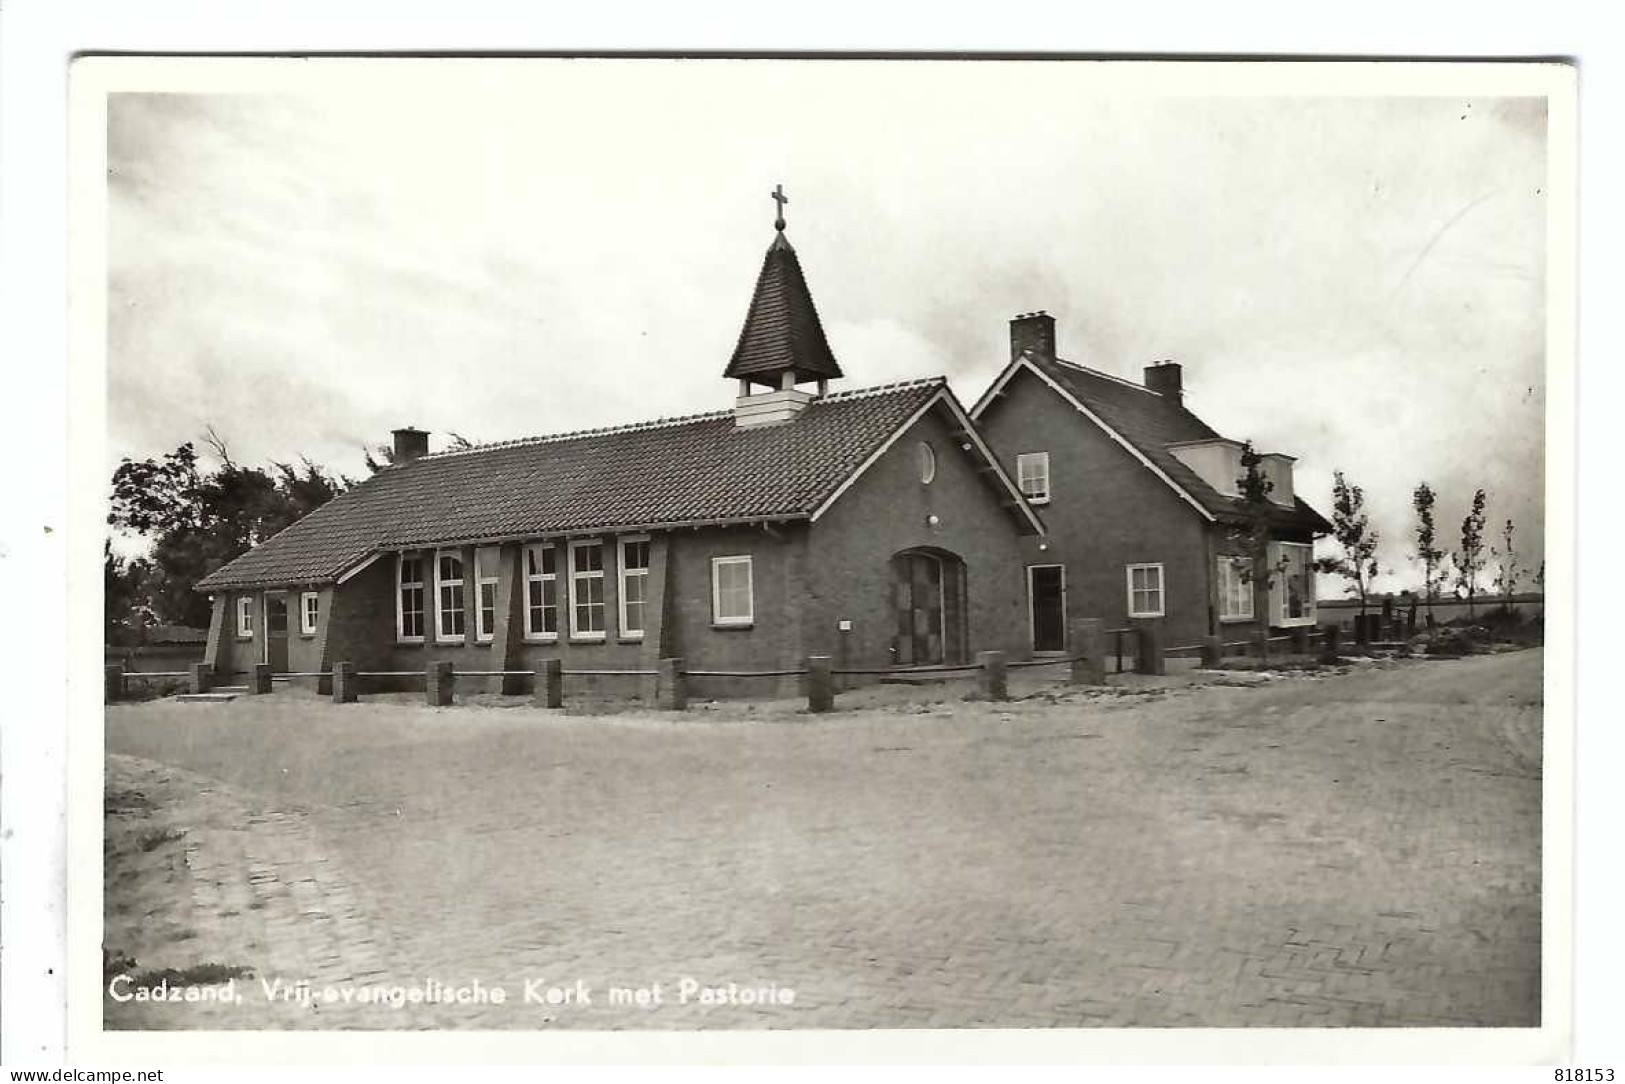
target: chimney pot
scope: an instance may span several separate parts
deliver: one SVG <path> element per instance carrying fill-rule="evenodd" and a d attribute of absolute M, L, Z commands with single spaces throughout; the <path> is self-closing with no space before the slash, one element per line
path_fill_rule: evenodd
<path fill-rule="evenodd" d="M 392 431 L 393 441 L 393 463 L 398 465 L 407 463 L 428 453 L 428 433 L 409 426 Z"/>

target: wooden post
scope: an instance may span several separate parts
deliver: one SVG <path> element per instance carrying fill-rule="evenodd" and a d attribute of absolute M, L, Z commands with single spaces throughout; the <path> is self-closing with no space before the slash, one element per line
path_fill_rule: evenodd
<path fill-rule="evenodd" d="M 1319 660 L 1323 663 L 1335 664 L 1339 658 L 1339 644 L 1341 629 L 1338 624 L 1328 624 L 1322 627 L 1322 639 Z"/>
<path fill-rule="evenodd" d="M 124 677 L 123 665 L 117 663 L 104 665 L 104 694 L 106 702 L 111 703 L 121 699 L 123 695 Z"/>
<path fill-rule="evenodd" d="M 1211 635 L 1203 638 L 1201 644 L 1201 664 L 1204 669 L 1215 669 L 1221 667 L 1223 660 L 1223 637 L 1216 635 Z"/>
<path fill-rule="evenodd" d="M 834 702 L 834 693 L 832 667 L 832 659 L 827 656 L 813 656 L 806 659 L 808 710 L 814 713 L 824 713 L 833 710 Z"/>
<path fill-rule="evenodd" d="M 1005 652 L 994 650 L 978 652 L 977 656 L 979 684 L 982 695 L 988 700 L 1003 701 L 1009 699 Z"/>
<path fill-rule="evenodd" d="M 425 689 L 426 703 L 431 706 L 450 706 L 453 702 L 455 677 L 452 663 L 443 661 L 427 664 Z"/>
<path fill-rule="evenodd" d="M 257 663 L 253 666 L 249 691 L 251 695 L 266 695 L 272 692 L 272 666 L 267 663 Z"/>
<path fill-rule="evenodd" d="M 1161 623 L 1153 621 L 1136 628 L 1137 649 L 1135 664 L 1135 672 L 1151 675 L 1161 675 L 1166 673 L 1166 667 Z"/>
<path fill-rule="evenodd" d="M 538 668 L 533 695 L 536 706 L 547 708 L 561 708 L 564 702 L 562 660 L 555 658 L 549 658 L 541 661 Z"/>
<path fill-rule="evenodd" d="M 1267 628 L 1254 630 L 1251 637 L 1255 656 L 1262 661 L 1267 661 L 1269 657 L 1269 633 Z"/>
<path fill-rule="evenodd" d="M 194 694 L 202 694 L 210 691 L 212 684 L 212 668 L 207 663 L 199 662 L 190 665 L 189 691 Z"/>
<path fill-rule="evenodd" d="M 333 665 L 331 694 L 334 703 L 354 703 L 358 698 L 354 663 L 342 661 Z"/>
<path fill-rule="evenodd" d="M 1293 628 L 1291 634 L 1292 638 L 1291 643 L 1293 654 L 1307 654 L 1310 649 L 1310 628 L 1306 626 L 1298 626 Z"/>
<path fill-rule="evenodd" d="M 1094 685 L 1104 685 L 1106 681 L 1103 623 L 1098 619 L 1075 619 L 1070 623 L 1069 636 L 1072 658 L 1070 664 L 1069 682 L 1073 684 Z"/>
<path fill-rule="evenodd" d="M 661 710 L 686 711 L 687 703 L 686 679 L 681 658 L 665 658 L 658 661 L 659 678 L 658 705 Z"/>

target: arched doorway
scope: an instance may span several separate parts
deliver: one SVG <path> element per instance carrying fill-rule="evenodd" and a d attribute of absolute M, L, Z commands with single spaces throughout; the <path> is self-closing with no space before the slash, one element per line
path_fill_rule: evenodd
<path fill-rule="evenodd" d="M 956 554 L 936 548 L 922 547 L 899 552 L 891 558 L 892 588 L 895 624 L 892 652 L 894 663 L 904 666 L 963 663 L 967 654 L 965 564 Z"/>

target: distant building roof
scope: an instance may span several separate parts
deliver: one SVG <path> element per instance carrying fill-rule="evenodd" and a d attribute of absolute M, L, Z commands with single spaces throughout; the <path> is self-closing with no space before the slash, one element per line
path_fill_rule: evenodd
<path fill-rule="evenodd" d="M 331 582 L 376 552 L 411 547 L 588 532 L 811 518 L 908 422 L 940 398 L 963 419 L 964 413 L 941 377 L 826 395 L 815 400 L 791 423 L 740 428 L 730 411 L 507 442 L 433 454 L 383 470 L 201 580 L 198 590 Z M 993 464 L 993 480 L 1007 489 L 1006 504 L 1041 531 L 1009 479 Z"/>

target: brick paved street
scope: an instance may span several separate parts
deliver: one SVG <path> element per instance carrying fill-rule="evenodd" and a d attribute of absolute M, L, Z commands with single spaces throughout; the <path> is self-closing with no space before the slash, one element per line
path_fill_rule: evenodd
<path fill-rule="evenodd" d="M 1454 661 L 1420 661 L 1248 687 L 1182 681 L 1103 696 L 1025 682 L 1012 704 L 962 703 L 957 689 L 843 694 L 843 712 L 815 720 L 784 704 L 729 705 L 682 715 L 571 716 L 527 707 L 428 709 L 402 700 L 338 707 L 298 691 L 216 706 L 152 702 L 108 710 L 109 827 L 108 944 L 148 968 L 217 962 L 252 968 L 241 1006 L 106 1005 L 111 1027 L 722 1027 L 1535 1025 L 1539 1021 L 1540 651 Z M 480 984 L 508 992 L 505 1005 L 411 1006 L 265 1004 L 259 980 Z M 793 987 L 792 1006 L 676 1004 L 681 976 L 709 985 Z M 525 980 L 592 988 L 591 1006 L 524 1004 Z M 608 988 L 662 983 L 660 1007 L 610 1006 Z"/>

